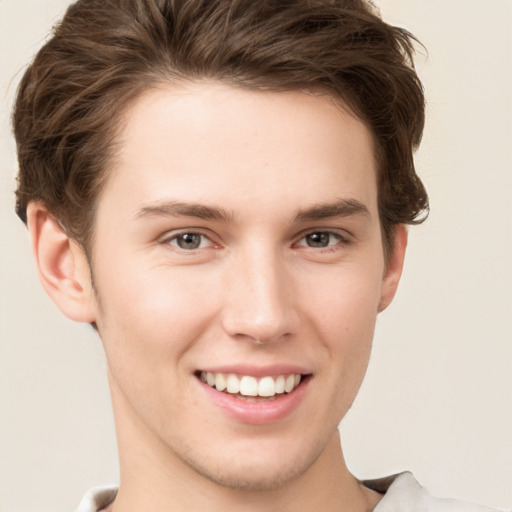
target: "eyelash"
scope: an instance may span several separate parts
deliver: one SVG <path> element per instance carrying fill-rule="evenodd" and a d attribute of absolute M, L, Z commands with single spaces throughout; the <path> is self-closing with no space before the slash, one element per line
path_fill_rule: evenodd
<path fill-rule="evenodd" d="M 295 245 L 297 247 L 303 247 L 319 251 L 320 252 L 334 252 L 339 250 L 351 244 L 352 242 L 348 235 L 344 235 L 337 231 L 330 230 L 326 229 L 315 229 L 310 231 L 303 234 Z M 301 242 L 304 242 L 308 237 L 313 235 L 328 235 L 332 239 L 333 236 L 336 240 L 336 242 L 332 244 L 329 243 L 326 247 L 314 247 Z"/>
<path fill-rule="evenodd" d="M 204 249 L 206 247 L 201 247 L 201 246 L 205 240 L 209 240 L 209 246 L 215 245 L 209 236 L 199 231 L 188 230 L 173 234 L 163 239 L 162 242 L 167 245 L 171 245 L 176 246 L 178 250 L 185 252 L 192 252 L 196 250 Z M 201 237 L 200 246 L 191 249 L 184 248 L 179 246 L 178 240 L 188 235 L 193 236 L 197 236 Z"/>
<path fill-rule="evenodd" d="M 343 235 L 336 231 L 328 230 L 317 229 L 304 233 L 298 240 L 298 242 L 294 243 L 294 247 L 303 247 L 313 249 L 317 249 L 323 252 L 333 252 L 340 249 L 343 246 L 351 245 L 352 241 L 348 237 Z M 173 234 L 162 240 L 163 244 L 175 246 L 180 251 L 191 253 L 197 250 L 203 249 L 216 245 L 209 236 L 199 231 L 188 230 Z M 313 235 L 325 235 L 329 236 L 328 245 L 321 247 L 315 247 L 304 243 L 308 237 Z M 186 248 L 179 246 L 179 239 L 188 236 L 195 236 L 200 238 L 198 247 Z M 207 247 L 202 246 L 205 240 L 209 242 Z M 333 237 L 336 239 L 336 243 L 332 244 L 331 243 Z"/>

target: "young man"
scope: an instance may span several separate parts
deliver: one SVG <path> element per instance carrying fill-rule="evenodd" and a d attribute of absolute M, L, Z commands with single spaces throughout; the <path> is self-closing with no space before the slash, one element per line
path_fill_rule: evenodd
<path fill-rule="evenodd" d="M 20 166 L 17 213 L 28 222 L 41 281 L 50 296 L 67 317 L 94 325 L 105 347 L 117 431 L 121 472 L 120 489 L 98 489 L 86 497 L 79 510 L 309 510 L 480 510 L 484 508 L 431 498 L 408 473 L 380 481 L 361 482 L 349 473 L 336 429 L 355 398 L 368 362 L 376 317 L 391 302 L 400 278 L 407 238 L 405 225 L 421 221 L 428 207 L 427 196 L 415 172 L 411 153 L 422 137 L 424 99 L 411 63 L 412 43 L 408 33 L 383 23 L 365 1 L 246 1 L 83 0 L 74 4 L 22 79 L 14 119 Z"/>

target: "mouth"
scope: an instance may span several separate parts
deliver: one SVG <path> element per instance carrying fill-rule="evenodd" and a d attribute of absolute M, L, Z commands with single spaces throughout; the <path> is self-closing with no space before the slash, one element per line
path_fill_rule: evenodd
<path fill-rule="evenodd" d="M 305 399 L 313 373 L 298 373 L 302 371 L 297 367 L 283 366 L 264 369 L 239 366 L 236 370 L 233 368 L 197 370 L 194 375 L 203 390 L 208 401 L 219 408 L 226 415 L 237 422 L 252 425 L 264 425 L 277 424 L 291 416 Z"/>
<path fill-rule="evenodd" d="M 217 391 L 244 401 L 271 401 L 276 400 L 295 391 L 302 383 L 311 376 L 308 374 L 300 374 L 296 373 L 257 377 L 250 375 L 237 375 L 232 373 L 228 373 L 197 371 L 195 375 L 201 381 Z"/>

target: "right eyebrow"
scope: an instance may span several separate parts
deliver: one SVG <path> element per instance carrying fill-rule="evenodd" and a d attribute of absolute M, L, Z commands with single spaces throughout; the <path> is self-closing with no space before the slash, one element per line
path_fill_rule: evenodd
<path fill-rule="evenodd" d="M 208 206 L 203 204 L 178 201 L 163 201 L 148 204 L 142 207 L 135 215 L 136 218 L 143 218 L 155 216 L 188 217 L 194 217 L 209 220 L 220 220 L 228 223 L 234 221 L 234 214 L 220 207 Z"/>

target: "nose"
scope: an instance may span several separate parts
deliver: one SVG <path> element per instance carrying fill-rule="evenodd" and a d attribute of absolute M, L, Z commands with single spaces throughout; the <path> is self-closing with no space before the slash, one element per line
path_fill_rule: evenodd
<path fill-rule="evenodd" d="M 297 327 L 298 317 L 294 303 L 294 295 L 293 277 L 279 257 L 271 251 L 252 251 L 251 254 L 245 254 L 229 267 L 225 291 L 225 300 L 222 317 L 224 329 L 230 336 L 240 339 L 245 339 L 260 344 L 275 342 L 287 338 L 294 333 Z"/>

